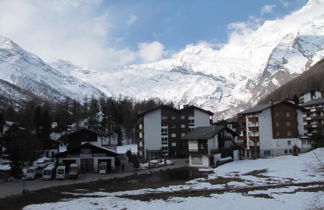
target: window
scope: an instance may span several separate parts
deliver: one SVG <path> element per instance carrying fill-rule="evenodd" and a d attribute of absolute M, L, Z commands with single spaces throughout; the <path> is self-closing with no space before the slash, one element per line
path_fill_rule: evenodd
<path fill-rule="evenodd" d="M 176 147 L 176 142 L 173 142 L 172 145 L 174 147 Z"/>
<path fill-rule="evenodd" d="M 290 130 L 287 131 L 287 136 L 291 136 L 292 135 Z"/>
<path fill-rule="evenodd" d="M 167 120 L 169 118 L 166 116 L 162 116 L 161 120 L 162 119 L 163 120 Z"/>
<path fill-rule="evenodd" d="M 171 119 L 174 120 L 177 118 L 174 116 L 172 116 Z"/>
<path fill-rule="evenodd" d="M 202 165 L 202 157 L 200 156 L 191 156 L 191 164 L 194 165 Z"/>
<path fill-rule="evenodd" d="M 185 116 L 183 115 L 181 115 L 181 119 L 184 120 L 185 118 Z"/>
<path fill-rule="evenodd" d="M 185 136 L 185 133 L 181 133 L 181 136 Z"/>
<path fill-rule="evenodd" d="M 168 129 L 166 128 L 161 128 L 161 135 L 167 135 L 168 133 Z"/>
<path fill-rule="evenodd" d="M 171 137 L 175 138 L 176 137 L 176 133 L 172 133 L 171 136 Z"/>
<path fill-rule="evenodd" d="M 162 137 L 161 140 L 162 144 L 168 144 L 168 138 L 166 137 Z"/>
<path fill-rule="evenodd" d="M 279 135 L 280 137 L 280 134 L 278 130 L 276 133 L 277 138 Z"/>
<path fill-rule="evenodd" d="M 198 151 L 198 141 L 196 140 L 191 140 L 193 141 L 189 141 L 188 145 L 189 151 Z"/>
<path fill-rule="evenodd" d="M 271 155 L 271 151 L 269 150 L 264 150 L 264 155 L 267 156 Z"/>
<path fill-rule="evenodd" d="M 168 147 L 166 146 L 162 146 L 161 150 L 164 152 L 167 152 L 168 151 Z"/>
<path fill-rule="evenodd" d="M 139 129 L 142 129 L 142 124 L 139 124 Z"/>
<path fill-rule="evenodd" d="M 279 122 L 276 122 L 276 127 L 279 127 Z"/>
<path fill-rule="evenodd" d="M 172 124 L 172 128 L 176 129 L 174 128 L 176 128 L 176 124 Z"/>
<path fill-rule="evenodd" d="M 290 115 L 291 117 L 290 112 L 286 112 L 286 117 L 290 117 Z"/>
<path fill-rule="evenodd" d="M 143 135 L 141 131 L 139 134 L 139 138 L 143 138 Z"/>
<path fill-rule="evenodd" d="M 287 121 L 286 124 L 287 127 L 290 127 L 291 126 L 291 122 L 289 121 Z"/>
<path fill-rule="evenodd" d="M 291 141 L 290 140 L 286 143 L 289 145 L 291 145 Z"/>
<path fill-rule="evenodd" d="M 185 124 L 181 124 L 181 128 L 185 128 Z"/>
<path fill-rule="evenodd" d="M 275 117 L 279 117 L 279 113 L 277 112 L 275 112 Z"/>
<path fill-rule="evenodd" d="M 287 150 L 284 151 L 286 155 L 288 152 Z"/>

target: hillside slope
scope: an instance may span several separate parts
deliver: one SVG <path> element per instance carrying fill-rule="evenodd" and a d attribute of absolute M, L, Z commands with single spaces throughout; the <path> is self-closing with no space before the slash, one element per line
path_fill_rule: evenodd
<path fill-rule="evenodd" d="M 263 99 L 259 101 L 260 104 L 265 103 L 267 103 L 270 99 L 273 100 L 282 100 L 287 98 L 291 98 L 292 99 L 296 96 L 300 96 L 304 93 L 313 90 L 320 90 L 323 94 L 324 92 L 324 59 L 320 60 L 317 64 L 313 66 L 307 71 L 285 84 L 278 88 L 268 95 L 263 98 Z"/>

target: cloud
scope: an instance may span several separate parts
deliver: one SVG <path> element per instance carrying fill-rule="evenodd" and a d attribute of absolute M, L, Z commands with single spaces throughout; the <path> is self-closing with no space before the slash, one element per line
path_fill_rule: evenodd
<path fill-rule="evenodd" d="M 138 54 L 139 58 L 144 62 L 153 62 L 158 60 L 162 58 L 164 51 L 164 47 L 160 42 L 154 41 L 155 42 L 147 43 L 139 43 L 138 46 L 139 49 Z"/>
<path fill-rule="evenodd" d="M 235 22 L 228 24 L 228 26 L 227 27 L 230 32 L 229 33 L 229 39 L 228 44 L 230 45 L 237 46 L 241 46 L 250 41 L 251 36 L 249 36 L 253 33 L 260 27 L 264 20 L 262 19 L 251 16 L 250 16 L 248 20 L 245 22 Z"/>
<path fill-rule="evenodd" d="M 100 9 L 102 0 L 0 0 L 0 35 L 7 37 L 18 43 L 25 49 L 39 56 L 47 62 L 51 62 L 60 59 L 68 60 L 75 64 L 103 70 L 110 69 L 117 65 L 122 65 L 134 62 L 137 58 L 137 51 L 131 50 L 127 48 L 118 48 L 112 47 L 115 43 L 111 31 L 114 25 L 111 21 L 109 10 Z M 132 22 L 137 18 L 131 17 Z"/>
<path fill-rule="evenodd" d="M 133 25 L 131 24 L 135 23 L 138 18 L 137 16 L 133 15 L 129 16 L 129 19 L 127 20 L 127 24 L 129 25 Z"/>
<path fill-rule="evenodd" d="M 269 14 L 273 12 L 273 9 L 277 6 L 275 5 L 266 5 L 262 7 L 260 12 L 261 14 L 262 15 Z"/>

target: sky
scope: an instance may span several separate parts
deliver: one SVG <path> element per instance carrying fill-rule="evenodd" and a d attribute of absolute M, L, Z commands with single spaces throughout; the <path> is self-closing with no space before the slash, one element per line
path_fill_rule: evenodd
<path fill-rule="evenodd" d="M 217 49 L 227 43 L 231 35 L 244 27 L 255 31 L 264 21 L 281 18 L 302 7 L 308 0 L 159 0 L 30 0 L 0 0 L 0 35 L 11 39 L 27 50 L 37 55 L 49 63 L 62 58 L 85 68 L 94 68 L 98 70 L 108 70 L 113 69 L 117 66 L 153 62 L 169 57 L 183 49 L 188 45 L 204 42 Z"/>

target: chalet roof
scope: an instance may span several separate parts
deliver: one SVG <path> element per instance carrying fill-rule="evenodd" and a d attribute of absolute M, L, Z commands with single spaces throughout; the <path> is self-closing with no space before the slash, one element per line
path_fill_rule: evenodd
<path fill-rule="evenodd" d="M 182 139 L 185 140 L 192 140 L 205 139 L 209 139 L 213 137 L 220 132 L 220 131 L 224 129 L 228 130 L 226 126 L 222 125 L 223 126 L 213 126 L 203 127 L 199 127 L 191 131 L 184 136 L 180 138 Z M 234 131 L 229 131 L 232 132 Z"/>
<path fill-rule="evenodd" d="M 210 111 L 206 110 L 203 109 L 193 105 L 189 105 L 191 106 L 186 106 L 182 109 L 179 110 L 180 112 L 183 111 L 190 109 L 196 109 L 206 113 L 210 115 L 213 115 L 214 113 Z"/>
<path fill-rule="evenodd" d="M 317 99 L 313 100 L 301 105 L 303 107 L 311 106 L 316 105 L 324 104 L 324 98 L 319 98 L 321 99 Z"/>
<path fill-rule="evenodd" d="M 239 114 L 243 115 L 248 114 L 259 113 L 267 109 L 282 103 L 285 103 L 296 107 L 296 108 L 304 110 L 305 109 L 295 104 L 290 100 L 284 99 L 286 100 L 272 102 L 265 104 L 258 105 L 244 111 L 237 114 Z"/>
<path fill-rule="evenodd" d="M 157 110 L 162 109 L 170 110 L 177 113 L 181 113 L 183 111 L 190 109 L 196 109 L 206 113 L 210 115 L 213 115 L 214 113 L 210 111 L 206 110 L 203 109 L 193 105 L 187 106 L 181 109 L 177 109 L 170 106 L 162 105 L 163 106 L 159 106 L 155 108 L 142 112 L 138 115 L 143 116 L 146 114 Z"/>
<path fill-rule="evenodd" d="M 176 112 L 178 112 L 178 110 L 170 106 L 162 105 L 163 106 L 159 106 L 148 110 L 140 113 L 140 114 L 138 115 L 143 116 L 148 113 L 161 109 L 165 109 L 170 110 Z"/>
<path fill-rule="evenodd" d="M 64 157 L 68 154 L 75 154 L 80 152 L 82 148 L 83 149 L 95 149 L 101 152 L 109 154 L 112 156 L 116 156 L 119 154 L 116 151 L 103 147 L 95 145 L 91 143 L 85 143 L 73 149 L 62 152 L 55 155 L 55 157 Z"/>
<path fill-rule="evenodd" d="M 82 129 L 69 133 L 66 134 L 60 137 L 60 139 L 63 139 L 69 136 L 72 136 L 77 134 L 78 133 L 86 131 L 89 132 L 96 134 L 100 136 L 107 136 L 103 133 L 98 131 L 96 131 L 86 128 L 82 128 Z"/>

